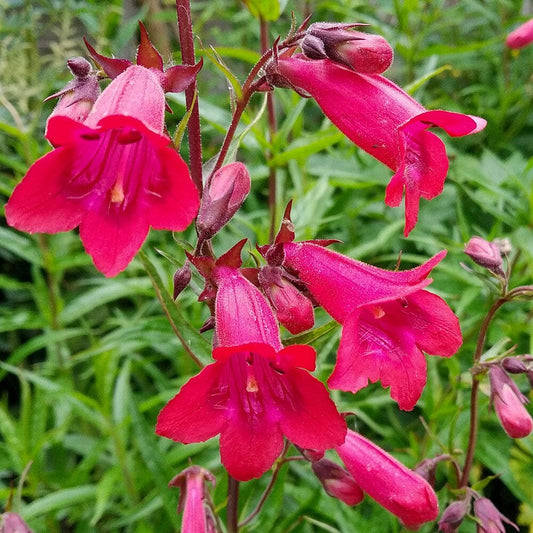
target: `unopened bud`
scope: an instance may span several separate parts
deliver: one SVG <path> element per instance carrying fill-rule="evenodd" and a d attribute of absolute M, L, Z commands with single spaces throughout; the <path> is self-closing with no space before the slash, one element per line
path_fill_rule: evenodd
<path fill-rule="evenodd" d="M 504 275 L 504 272 L 502 268 L 503 263 L 500 248 L 494 243 L 477 236 L 473 236 L 469 241 L 465 247 L 464 252 L 474 261 L 479 265 L 498 275 Z"/>
<path fill-rule="evenodd" d="M 204 190 L 202 200 L 197 219 L 197 231 L 200 239 L 205 240 L 212 238 L 234 215 L 241 206 L 249 192 L 251 183 L 249 174 L 244 164 L 239 162 L 234 162 L 221 168 L 211 177 Z"/>
<path fill-rule="evenodd" d="M 173 299 L 175 300 L 183 290 L 187 287 L 190 282 L 192 276 L 190 267 L 188 262 L 186 262 L 183 267 L 177 269 L 173 276 Z"/>
<path fill-rule="evenodd" d="M 389 68 L 393 59 L 393 50 L 389 43 L 381 36 L 351 30 L 359 24 L 322 23 L 313 23 L 308 29 L 301 43 L 301 47 L 304 54 L 311 59 L 323 59 L 328 58 L 335 62 L 340 63 L 357 72 L 372 74 L 380 74 Z"/>
<path fill-rule="evenodd" d="M 533 429 L 533 420 L 524 405 L 529 400 L 521 393 L 516 385 L 500 366 L 492 364 L 489 370 L 489 375 L 491 387 L 491 398 L 497 415 L 506 433 L 512 438 L 523 438 L 530 434 Z"/>
<path fill-rule="evenodd" d="M 454 533 L 470 510 L 470 499 L 469 497 L 465 499 L 455 501 L 448 506 L 444 511 L 438 523 L 439 531 L 446 533 Z"/>
<path fill-rule="evenodd" d="M 440 455 L 433 458 L 428 458 L 421 461 L 413 470 L 416 473 L 422 477 L 433 487 L 435 486 L 435 474 L 437 465 L 441 462 L 451 459 L 450 455 Z"/>
<path fill-rule="evenodd" d="M 533 18 L 518 27 L 507 36 L 506 40 L 506 44 L 508 48 L 515 49 L 519 49 L 529 44 L 533 41 Z"/>
<path fill-rule="evenodd" d="M 518 374 L 522 373 L 527 372 L 527 368 L 523 361 L 517 357 L 505 357 L 502 362 L 502 367 L 508 372 L 514 374 Z"/>
<path fill-rule="evenodd" d="M 346 470 L 327 458 L 323 458 L 312 463 L 312 469 L 327 493 L 331 496 L 340 500 L 346 504 L 352 506 L 361 502 L 364 498 L 364 493 L 355 481 L 351 474 Z"/>

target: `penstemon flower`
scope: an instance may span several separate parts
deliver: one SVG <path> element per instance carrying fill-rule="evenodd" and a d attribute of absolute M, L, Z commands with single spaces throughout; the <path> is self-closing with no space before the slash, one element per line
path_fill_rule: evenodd
<path fill-rule="evenodd" d="M 323 451 L 343 443 L 346 431 L 344 419 L 339 415 L 323 384 L 309 374 L 315 367 L 316 352 L 308 345 L 294 345 L 284 348 L 280 340 L 278 326 L 271 307 L 258 289 L 242 275 L 237 267 L 218 263 L 211 271 L 212 281 L 216 286 L 215 309 L 215 344 L 213 355 L 215 361 L 186 383 L 175 397 L 168 402 L 159 415 L 156 428 L 158 434 L 183 443 L 200 442 L 220 434 L 220 459 L 230 475 L 239 480 L 244 481 L 259 477 L 267 471 L 283 450 L 283 435 L 300 447 Z"/>
<path fill-rule="evenodd" d="M 423 289 L 432 281 L 426 277 L 446 253 L 441 252 L 419 267 L 404 271 L 388 271 L 349 258 L 311 242 L 288 242 L 283 244 L 285 266 L 301 280 L 315 299 L 343 328 L 335 368 L 328 381 L 331 388 L 355 392 L 379 380 L 384 387 L 390 386 L 390 393 L 401 409 L 408 410 L 413 408 L 420 396 L 427 379 L 426 362 L 423 352 L 446 357 L 453 355 L 460 347 L 462 340 L 458 319 L 442 298 Z"/>
<path fill-rule="evenodd" d="M 273 82 L 279 84 L 280 77 L 286 82 L 281 85 L 295 88 L 301 94 L 307 94 L 314 98 L 325 114 L 352 142 L 389 167 L 395 172 L 387 188 L 385 199 L 386 204 L 393 207 L 399 206 L 405 192 L 405 222 L 404 235 L 408 235 L 415 226 L 418 218 L 420 197 L 430 200 L 442 192 L 449 165 L 444 143 L 427 129 L 436 125 L 452 136 L 464 136 L 478 132 L 485 127 L 486 121 L 478 117 L 440 110 L 428 111 L 399 87 L 387 79 L 377 74 L 360 74 L 330 59 L 308 59 L 302 54 L 291 57 L 280 56 L 270 69 L 277 74 Z"/>
<path fill-rule="evenodd" d="M 438 514 L 438 501 L 435 493 L 429 484 L 420 476 L 406 467 L 378 446 L 354 431 L 348 430 L 345 443 L 335 449 L 359 487 L 382 506 L 395 515 L 409 528 L 416 529 L 424 523 L 435 520 Z"/>

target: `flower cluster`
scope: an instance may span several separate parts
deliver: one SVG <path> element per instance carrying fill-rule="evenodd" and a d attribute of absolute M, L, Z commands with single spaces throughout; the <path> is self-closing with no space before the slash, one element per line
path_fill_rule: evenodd
<path fill-rule="evenodd" d="M 231 135 L 214 164 L 206 165 L 203 183 L 194 185 L 187 165 L 179 155 L 165 129 L 165 93 L 184 91 L 195 80 L 202 64 L 165 68 L 141 23 L 136 62 L 103 56 L 86 43 L 98 70 L 82 57 L 67 62 L 75 79 L 53 96 L 60 99 L 48 120 L 45 135 L 54 149 L 32 165 L 6 206 L 7 223 L 23 231 L 52 233 L 79 228 L 80 237 L 95 266 L 108 277 L 123 271 L 141 248 L 150 228 L 183 232 L 195 219 L 197 245 L 173 277 L 174 299 L 190 284 L 192 264 L 206 283 L 198 299 L 208 305 L 210 315 L 201 332 L 213 329 L 212 361 L 186 382 L 159 412 L 155 433 L 186 445 L 218 437 L 221 463 L 235 480 L 246 481 L 262 476 L 280 460 L 289 443 L 299 449 L 328 494 L 351 506 L 360 503 L 366 493 L 398 518 L 407 528 L 415 528 L 438 517 L 438 502 L 431 481 L 437 458 L 414 472 L 360 434 L 349 429 L 324 383 L 312 374 L 318 364 L 315 349 L 294 339 L 282 343 L 281 328 L 296 336 L 313 328 L 318 306 L 343 328 L 333 370 L 327 381 L 328 388 L 354 394 L 378 380 L 401 410 L 413 410 L 427 382 L 426 354 L 451 358 L 463 343 L 458 317 L 441 297 L 428 290 L 432 270 L 446 257 L 445 249 L 414 268 L 387 270 L 330 250 L 336 239 L 297 241 L 288 205 L 279 231 L 271 243 L 257 246 L 255 266 L 243 267 L 241 255 L 245 238 L 217 259 L 210 242 L 238 211 L 251 190 L 251 176 L 241 161 L 225 162 Z M 327 117 L 353 142 L 395 172 L 385 192 L 385 203 L 397 207 L 405 196 L 405 237 L 417 224 L 420 198 L 431 199 L 442 193 L 449 164 L 444 144 L 429 128 L 436 126 L 457 137 L 480 132 L 486 124 L 480 117 L 442 110 L 428 110 L 383 75 L 393 61 L 393 50 L 383 37 L 356 30 L 357 24 L 316 23 L 301 29 L 266 53 L 243 88 L 251 89 L 239 105 L 255 91 L 286 87 L 315 100 Z M 525 373 L 533 380 L 531 362 L 525 357 L 489 364 L 492 404 L 510 437 L 522 437 L 532 432 L 533 420 L 524 407 L 525 399 L 508 373 Z M 216 481 L 209 471 L 192 465 L 170 482 L 180 488 L 184 531 L 217 531 L 217 524 L 206 486 Z M 464 252 L 499 279 L 506 280 L 501 246 L 473 237 Z M 452 503 L 439 522 L 442 531 L 452 531 L 470 510 L 470 499 Z M 480 523 L 501 522 L 500 514 L 475 495 L 474 511 Z M 337 455 L 344 467 L 323 455 L 328 450 Z M 101 90 L 102 71 L 111 81 Z"/>

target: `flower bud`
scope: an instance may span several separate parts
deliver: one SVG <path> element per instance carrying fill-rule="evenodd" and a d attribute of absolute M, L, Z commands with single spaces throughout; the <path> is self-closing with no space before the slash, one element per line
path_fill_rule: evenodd
<path fill-rule="evenodd" d="M 344 503 L 350 506 L 356 505 L 364 499 L 364 493 L 355 481 L 351 474 L 346 470 L 327 458 L 312 462 L 312 469 L 327 493 L 331 496 L 340 500 Z"/>
<path fill-rule="evenodd" d="M 178 512 L 183 511 L 182 528 L 182 532 L 215 533 L 216 529 L 212 511 L 209 505 L 205 484 L 209 482 L 213 487 L 215 483 L 215 477 L 207 470 L 201 467 L 193 465 L 187 468 L 172 479 L 169 483 L 169 487 L 179 487 L 181 492 L 178 507 Z"/>
<path fill-rule="evenodd" d="M 474 501 L 474 513 L 480 524 L 478 530 L 483 533 L 505 533 L 506 529 L 503 523 L 504 522 L 519 530 L 518 526 L 501 514 L 491 501 L 489 499 L 482 497 Z"/>
<path fill-rule="evenodd" d="M 506 40 L 506 44 L 508 48 L 515 49 L 519 49 L 529 44 L 533 41 L 533 18 L 518 27 L 507 36 Z"/>
<path fill-rule="evenodd" d="M 464 251 L 474 262 L 496 274 L 501 275 L 505 275 L 502 267 L 503 263 L 500 249 L 497 244 L 488 241 L 478 236 L 473 236 L 466 245 Z"/>
<path fill-rule="evenodd" d="M 18 514 L 11 512 L 7 512 L 0 515 L 0 533 L 32 533 L 32 531 L 25 522 Z"/>
<path fill-rule="evenodd" d="M 452 458 L 446 454 L 432 458 L 428 458 L 421 461 L 413 470 L 416 473 L 422 477 L 433 487 L 435 486 L 435 473 L 437 465 L 441 462 Z"/>
<path fill-rule="evenodd" d="M 173 276 L 173 299 L 175 300 L 183 290 L 187 287 L 190 282 L 192 276 L 190 267 L 188 262 L 186 262 L 183 267 L 177 269 Z"/>
<path fill-rule="evenodd" d="M 49 117 L 49 119 L 54 116 L 67 116 L 78 122 L 84 122 L 100 94 L 100 89 L 96 72 L 93 71 L 90 63 L 85 59 L 81 57 L 68 59 L 67 64 L 74 77 L 62 90 L 46 98 L 45 101 L 54 98 L 59 98 L 59 101 Z"/>
<path fill-rule="evenodd" d="M 506 433 L 512 438 L 521 438 L 530 434 L 533 428 L 533 419 L 526 409 L 524 405 L 529 400 L 521 393 L 516 385 L 500 366 L 496 365 L 491 365 L 489 371 L 489 375 L 491 387 L 491 398 L 497 415 Z"/>
<path fill-rule="evenodd" d="M 241 206 L 250 190 L 251 183 L 249 174 L 244 164 L 239 162 L 235 162 L 224 166 L 212 175 L 204 190 L 202 200 L 197 219 L 197 230 L 200 240 L 206 240 L 212 238 L 234 215 Z"/>
<path fill-rule="evenodd" d="M 517 357 L 505 357 L 502 362 L 502 367 L 508 372 L 514 374 L 518 374 L 522 373 L 527 372 L 527 368 L 523 361 Z"/>
<path fill-rule="evenodd" d="M 301 42 L 301 47 L 304 55 L 311 59 L 323 59 L 328 58 L 349 68 L 359 73 L 380 74 L 389 68 L 393 59 L 393 51 L 390 44 L 381 36 L 351 30 L 359 24 L 315 23 L 308 28 L 305 36 Z"/>
<path fill-rule="evenodd" d="M 306 297 L 289 281 L 282 276 L 282 271 L 280 267 L 266 265 L 260 269 L 258 275 L 258 281 L 260 286 L 270 302 L 280 323 L 288 329 L 290 333 L 297 334 L 309 329 L 314 325 L 314 315 L 313 306 L 310 300 Z"/>
<path fill-rule="evenodd" d="M 470 498 L 468 497 L 464 499 L 452 502 L 444 511 L 438 524 L 439 530 L 445 533 L 454 533 L 462 522 L 470 509 Z"/>

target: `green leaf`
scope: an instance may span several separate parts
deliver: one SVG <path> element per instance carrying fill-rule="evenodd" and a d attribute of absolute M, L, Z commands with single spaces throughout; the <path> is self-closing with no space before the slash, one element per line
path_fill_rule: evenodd
<path fill-rule="evenodd" d="M 94 485 L 84 485 L 78 487 L 63 489 L 38 499 L 27 505 L 23 510 L 23 516 L 27 520 L 38 516 L 67 508 L 76 505 L 85 504 L 94 500 L 97 492 L 97 487 Z"/>
<path fill-rule="evenodd" d="M 260 19 L 267 21 L 274 21 L 278 19 L 280 15 L 280 5 L 279 0 L 244 0 L 245 5 L 253 16 Z"/>

